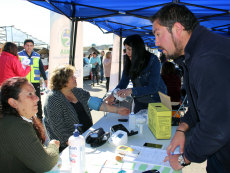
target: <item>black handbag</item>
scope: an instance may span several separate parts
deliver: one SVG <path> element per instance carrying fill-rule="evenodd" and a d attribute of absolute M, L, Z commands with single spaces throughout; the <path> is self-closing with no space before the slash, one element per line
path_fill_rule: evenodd
<path fill-rule="evenodd" d="M 100 66 L 98 62 L 97 65 L 95 67 L 96 72 L 99 72 L 100 70 Z"/>

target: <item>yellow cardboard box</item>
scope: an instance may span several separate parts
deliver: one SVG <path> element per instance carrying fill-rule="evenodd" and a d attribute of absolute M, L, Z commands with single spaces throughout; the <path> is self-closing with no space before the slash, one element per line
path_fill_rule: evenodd
<path fill-rule="evenodd" d="M 159 93 L 161 99 L 161 103 L 149 103 L 148 108 L 148 124 L 149 128 L 157 139 L 170 139 L 171 137 L 171 127 L 172 115 L 171 108 L 170 110 L 171 104 L 170 97 L 160 92 Z"/>

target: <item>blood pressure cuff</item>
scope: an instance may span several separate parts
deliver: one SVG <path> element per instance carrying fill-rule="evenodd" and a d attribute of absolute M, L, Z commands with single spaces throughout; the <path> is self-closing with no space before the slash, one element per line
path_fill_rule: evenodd
<path fill-rule="evenodd" d="M 89 133 L 86 137 L 86 143 L 91 145 L 91 147 L 96 148 L 94 147 L 98 147 L 102 145 L 108 140 L 110 136 L 110 132 L 106 132 L 102 129 L 104 128 L 99 128 L 95 130 L 90 132 Z"/>
<path fill-rule="evenodd" d="M 118 124 L 111 127 L 112 132 L 114 132 L 114 133 L 119 130 L 121 130 L 127 132 L 128 136 L 132 136 L 139 133 L 137 132 L 139 131 L 134 131 L 132 130 L 129 132 L 124 125 L 120 124 Z"/>
<path fill-rule="evenodd" d="M 95 97 L 91 97 L 91 95 L 88 101 L 88 104 L 89 108 L 95 110 L 99 111 L 100 108 L 103 102 L 103 99 L 101 98 Z"/>

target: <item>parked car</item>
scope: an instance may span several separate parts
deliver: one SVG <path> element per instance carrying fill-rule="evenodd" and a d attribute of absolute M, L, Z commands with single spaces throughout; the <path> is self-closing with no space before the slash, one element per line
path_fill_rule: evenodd
<path fill-rule="evenodd" d="M 91 76 L 91 72 L 92 66 L 89 62 L 88 58 L 83 58 L 83 77 L 88 77 L 90 80 Z"/>

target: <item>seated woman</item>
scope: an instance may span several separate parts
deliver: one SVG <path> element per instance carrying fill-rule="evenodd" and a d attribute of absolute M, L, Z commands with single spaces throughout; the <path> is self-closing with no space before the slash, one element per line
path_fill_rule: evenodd
<path fill-rule="evenodd" d="M 26 78 L 20 77 L 14 77 L 7 80 L 3 82 L 1 90 L 1 99 L 0 122 L 0 164 L 1 162 L 0 171 L 2 173 L 6 173 L 25 172 L 29 173 L 36 172 L 45 172 L 49 171 L 54 167 L 57 162 L 59 158 L 59 154 L 58 149 L 61 142 L 54 140 L 50 142 L 47 148 L 42 145 L 45 141 L 45 132 L 41 122 L 37 119 L 35 115 L 38 112 L 37 103 L 39 99 L 35 94 L 35 90 L 32 84 L 28 82 Z"/>
<path fill-rule="evenodd" d="M 175 65 L 171 62 L 165 62 L 162 67 L 161 72 L 161 76 L 164 82 L 167 87 L 168 95 L 169 96 L 171 97 L 171 102 L 180 102 L 181 98 L 181 93 L 180 95 L 181 87 L 181 81 L 180 77 L 176 74 Z M 177 105 L 172 109 L 177 109 L 178 105 Z"/>
<path fill-rule="evenodd" d="M 90 93 L 80 88 L 77 88 L 76 78 L 74 75 L 75 70 L 73 66 L 68 65 L 64 65 L 57 68 L 52 72 L 50 82 L 51 83 L 50 88 L 53 90 L 47 95 L 44 107 L 44 113 L 46 117 L 45 122 L 48 133 L 50 139 L 56 139 L 60 140 L 60 152 L 68 146 L 67 140 L 73 133 L 75 129 L 74 124 L 84 124 L 80 127 L 78 129 L 81 134 L 90 128 L 93 124 L 88 104 L 88 101 L 90 97 Z M 129 115 L 129 109 L 121 107 L 119 108 L 105 104 L 101 104 L 98 108 L 98 110 L 103 111 L 107 109 L 107 111 L 117 113 L 121 115 Z"/>

